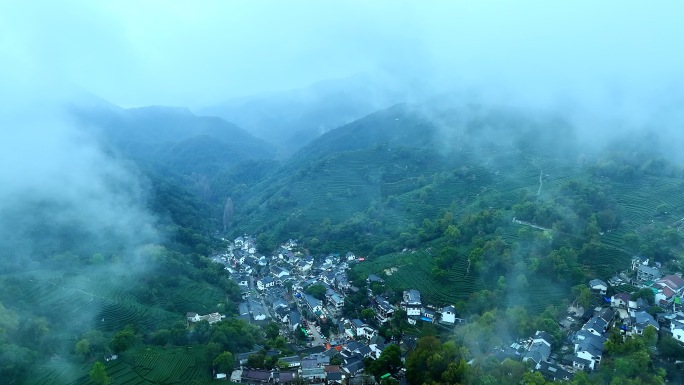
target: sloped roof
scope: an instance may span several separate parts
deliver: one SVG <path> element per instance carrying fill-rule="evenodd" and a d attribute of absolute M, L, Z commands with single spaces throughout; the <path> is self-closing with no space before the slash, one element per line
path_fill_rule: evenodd
<path fill-rule="evenodd" d="M 291 382 L 295 380 L 296 374 L 295 372 L 284 371 L 281 371 L 274 373 L 274 380 L 277 377 L 278 382 L 282 383 L 285 382 Z"/>
<path fill-rule="evenodd" d="M 443 313 L 450 312 L 455 314 L 456 311 L 455 310 L 454 306 L 451 305 L 443 307 L 440 311 Z"/>
<path fill-rule="evenodd" d="M 344 365 L 342 369 L 348 373 L 353 374 L 357 373 L 365 368 L 365 366 L 362 360 L 358 361 L 356 361 L 347 365 Z"/>
<path fill-rule="evenodd" d="M 313 308 L 313 307 L 322 306 L 322 302 L 316 298 L 309 294 L 304 294 L 304 298 L 308 305 Z"/>
<path fill-rule="evenodd" d="M 409 304 L 420 304 L 421 302 L 421 296 L 419 291 L 414 289 L 404 291 L 403 296 L 404 302 L 408 303 Z"/>
<path fill-rule="evenodd" d="M 657 281 L 658 283 L 662 283 L 667 285 L 669 287 L 674 290 L 678 290 L 684 287 L 684 279 L 676 275 L 666 275 Z"/>
<path fill-rule="evenodd" d="M 573 358 L 573 362 L 575 362 L 583 365 L 587 367 L 590 367 L 591 365 L 591 361 L 588 360 L 575 355 Z"/>
<path fill-rule="evenodd" d="M 296 311 L 292 311 L 289 316 L 289 322 L 294 325 L 299 324 L 301 320 L 301 316 L 299 312 L 295 310 Z"/>
<path fill-rule="evenodd" d="M 596 339 L 588 338 L 579 342 L 575 352 L 585 351 L 589 352 L 592 356 L 597 357 L 601 357 L 604 349 L 604 344 L 600 342 L 601 341 Z"/>
<path fill-rule="evenodd" d="M 242 377 L 243 379 L 259 381 L 260 382 L 268 382 L 268 381 L 271 377 L 271 372 L 266 370 L 251 370 L 247 369 L 242 371 Z"/>
<path fill-rule="evenodd" d="M 638 270 L 644 273 L 655 276 L 660 276 L 661 274 L 659 270 L 655 268 L 645 265 L 639 265 Z"/>
<path fill-rule="evenodd" d="M 352 322 L 354 326 L 358 327 L 362 327 L 366 324 L 364 322 L 359 319 L 353 319 Z"/>
<path fill-rule="evenodd" d="M 369 282 L 377 282 L 384 283 L 384 280 L 378 276 L 374 274 L 370 274 L 367 279 L 368 279 Z"/>
<path fill-rule="evenodd" d="M 542 339 L 548 343 L 548 345 L 553 345 L 554 339 L 549 333 L 542 331 L 536 331 L 535 335 L 534 336 L 534 340 L 541 339 Z"/>
<path fill-rule="evenodd" d="M 615 312 L 613 309 L 609 308 L 604 308 L 599 311 L 599 312 L 598 316 L 602 319 L 607 323 L 611 321 L 614 317 L 615 316 Z"/>
<path fill-rule="evenodd" d="M 318 364 L 316 358 L 308 357 L 301 360 L 301 367 L 304 368 L 313 368 L 318 367 Z"/>
<path fill-rule="evenodd" d="M 632 296 L 628 293 L 619 293 L 614 296 L 617 299 L 619 299 L 624 302 L 627 303 L 630 301 L 631 297 Z"/>
<path fill-rule="evenodd" d="M 546 361 L 550 355 L 551 351 L 551 347 L 542 342 L 536 342 L 531 345 L 529 350 L 523 355 L 523 360 L 531 359 L 537 363 L 542 361 Z"/>
<path fill-rule="evenodd" d="M 327 373 L 326 378 L 327 380 L 332 381 L 341 381 L 342 379 L 342 374 L 339 370 L 338 372 L 331 372 Z"/>
<path fill-rule="evenodd" d="M 640 328 L 645 328 L 649 325 L 653 326 L 657 329 L 659 329 L 659 325 L 658 324 L 652 316 L 648 313 L 644 311 L 637 311 L 635 314 L 635 324 Z"/>
<path fill-rule="evenodd" d="M 669 287 L 665 285 L 660 285 L 660 289 L 662 290 L 662 294 L 666 296 L 665 297 L 669 299 L 670 298 L 674 295 L 675 295 L 675 292 Z"/>

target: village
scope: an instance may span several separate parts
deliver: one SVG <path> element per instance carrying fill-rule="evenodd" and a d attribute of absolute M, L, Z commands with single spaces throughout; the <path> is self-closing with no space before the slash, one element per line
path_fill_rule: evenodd
<path fill-rule="evenodd" d="M 255 237 L 243 236 L 231 241 L 226 253 L 213 256 L 213 262 L 222 264 L 242 290 L 243 301 L 238 306 L 240 319 L 261 327 L 276 321 L 280 326 L 280 333 L 296 348 L 295 355 L 284 356 L 278 351 L 267 351 L 267 355 L 276 357 L 280 367 L 272 370 L 249 368 L 249 356 L 259 354 L 259 350 L 236 355 L 233 373 L 217 373 L 216 377 L 244 384 L 291 383 L 298 379 L 306 383 L 346 384 L 374 383 L 374 379 L 364 373 L 366 358 L 378 359 L 391 343 L 400 347 L 402 362 L 416 343 L 416 336 L 406 335 L 389 341 L 379 334 L 378 327 L 386 324 L 398 313 L 410 324 L 432 323 L 448 331 L 465 321 L 457 316 L 455 306 L 435 307 L 423 302 L 419 291 L 412 289 L 403 291 L 400 302 L 394 303 L 370 290 L 375 285 L 384 285 L 384 279 L 371 273 L 363 284 L 348 281 L 347 272 L 350 267 L 365 260 L 348 251 L 345 255 L 333 254 L 318 259 L 301 252 L 296 240 L 286 241 L 271 257 L 258 253 Z M 660 265 L 635 257 L 630 270 L 617 274 L 606 282 L 597 278 L 590 281 L 587 288 L 591 293 L 591 304 L 585 309 L 576 301 L 568 307 L 567 316 L 557 321 L 567 339 L 558 342 L 546 331 L 540 330 L 530 337 L 493 350 L 490 354 L 501 361 L 511 359 L 527 363 L 530 370 L 538 371 L 548 380 L 571 380 L 577 371 L 591 372 L 599 368 L 609 334 L 614 329 L 624 336 L 641 335 L 650 327 L 656 333 L 667 333 L 684 345 L 684 314 L 681 303 L 684 287 L 681 272 L 665 274 Z M 371 305 L 373 321 L 344 318 L 344 300 L 360 291 L 367 293 Z M 206 319 L 210 324 L 220 321 L 225 315 L 187 313 L 188 324 Z M 385 374 L 404 384 L 404 368 L 397 373 Z M 651 302 L 642 295 L 644 289 L 653 294 Z"/>
<path fill-rule="evenodd" d="M 225 378 L 235 382 L 247 384 L 274 383 L 290 383 L 297 377 L 308 383 L 341 384 L 368 381 L 368 376 L 364 376 L 364 358 L 378 359 L 387 346 L 394 344 L 402 347 L 402 361 L 408 351 L 416 342 L 416 336 L 407 336 L 397 341 L 388 341 L 379 335 L 377 326 L 387 324 L 398 310 L 403 311 L 410 326 L 420 322 L 434 323 L 450 329 L 463 320 L 457 318 L 454 306 L 448 306 L 438 309 L 422 302 L 420 292 L 416 290 L 406 290 L 399 305 L 392 304 L 384 297 L 372 294 L 371 286 L 385 283 L 381 277 L 371 274 L 363 285 L 353 286 L 346 277 L 350 266 L 365 260 L 348 251 L 344 256 L 333 254 L 319 260 L 298 250 L 297 240 L 287 240 L 272 257 L 258 253 L 255 237 L 241 236 L 232 241 L 226 253 L 213 256 L 212 261 L 222 264 L 242 290 L 243 302 L 238 304 L 238 318 L 262 327 L 276 321 L 281 327 L 281 335 L 287 338 L 297 349 L 297 355 L 278 358 L 278 362 L 289 364 L 286 370 L 269 370 L 249 368 L 247 364 L 249 357 L 259 351 L 243 353 L 236 356 L 235 370 L 230 374 L 218 373 L 216 378 Z M 368 292 L 374 319 L 370 323 L 359 318 L 347 319 L 343 313 L 345 298 L 361 291 Z M 225 315 L 215 313 L 204 315 L 191 312 L 186 314 L 188 324 L 205 320 L 212 324 L 224 319 Z M 314 295 L 306 292 L 315 285 L 323 295 Z M 396 373 L 397 380 L 402 381 L 402 373 Z M 278 350 L 266 354 L 279 355 Z M 320 329 L 323 324 L 327 330 Z"/>
<path fill-rule="evenodd" d="M 567 317 L 558 322 L 567 338 L 562 344 L 556 344 L 553 337 L 545 331 L 537 331 L 535 335 L 525 340 L 515 342 L 494 352 L 494 356 L 502 361 L 508 358 L 530 362 L 530 368 L 540 372 L 548 380 L 571 380 L 577 371 L 592 372 L 598 370 L 611 332 L 617 331 L 621 336 L 643 335 L 651 327 L 650 333 L 656 338 L 660 335 L 669 335 L 681 344 L 684 344 L 684 314 L 681 299 L 684 294 L 684 282 L 681 272 L 664 274 L 658 262 L 651 266 L 648 261 L 634 256 L 631 265 L 631 270 L 622 272 L 612 277 L 606 282 L 600 279 L 593 279 L 587 283 L 592 295 L 592 305 L 584 309 L 575 302 L 568 307 Z"/>

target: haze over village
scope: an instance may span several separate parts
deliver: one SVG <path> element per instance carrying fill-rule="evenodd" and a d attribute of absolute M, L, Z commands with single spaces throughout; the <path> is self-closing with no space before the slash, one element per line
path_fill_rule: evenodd
<path fill-rule="evenodd" d="M 64 2 L 6 1 L 0 3 L 0 309 L 0 382 L 14 385 L 311 384 L 367 385 L 684 384 L 684 166 L 680 143 L 684 143 L 684 53 L 681 46 L 683 3 L 549 2 L 285 1 L 120 1 L 108 3 L 68 0 Z"/>

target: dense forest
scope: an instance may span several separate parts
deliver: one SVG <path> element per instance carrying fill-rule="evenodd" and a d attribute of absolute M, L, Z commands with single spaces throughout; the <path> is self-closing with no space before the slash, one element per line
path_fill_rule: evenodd
<path fill-rule="evenodd" d="M 661 155 L 656 147 L 644 152 L 639 141 L 621 143 L 610 149 L 583 151 L 569 122 L 551 114 L 530 118 L 518 111 L 474 106 L 443 109 L 397 105 L 335 129 L 309 142 L 287 160 L 275 161 L 271 147 L 221 119 L 200 117 L 174 109 L 74 109 L 75 120 L 87 128 L 104 152 L 132 170 L 145 192 L 129 203 L 142 213 L 124 221 L 111 221 L 115 213 L 104 210 L 83 218 L 73 215 L 75 201 L 37 195 L 4 212 L 4 233 L 12 235 L 2 244 L 1 307 L 2 376 L 16 383 L 80 383 L 109 381 L 106 373 L 144 369 L 161 372 L 176 364 L 182 378 L 211 382 L 212 370 L 231 370 L 235 355 L 260 347 L 265 350 L 250 358 L 251 367 L 276 368 L 280 361 L 264 352 L 273 347 L 288 355 L 293 349 L 275 329 L 270 332 L 233 318 L 242 292 L 226 270 L 209 258 L 227 249 L 226 239 L 253 233 L 260 250 L 268 255 L 287 239 L 300 239 L 302 251 L 315 257 L 350 251 L 367 258 L 348 273 L 351 281 L 358 285 L 372 273 L 384 276 L 388 285 L 372 287 L 372 292 L 398 303 L 401 291 L 415 287 L 435 306 L 453 305 L 468 324 L 447 335 L 427 325 L 415 329 L 399 316 L 388 325 L 379 326 L 381 336 L 391 340 L 413 333 L 420 339 L 406 357 L 406 377 L 411 384 L 496 383 L 544 383 L 544 379 L 517 361 L 494 362 L 487 356 L 495 347 L 544 329 L 560 343 L 565 337 L 557 322 L 569 301 L 589 306 L 596 301 L 585 285 L 592 278 L 607 279 L 629 266 L 631 257 L 639 255 L 675 270 L 681 267 L 682 238 L 678 223 L 683 214 L 684 170 Z M 607 359 L 597 374 L 576 376 L 573 383 L 614 383 L 627 379 L 641 383 L 660 383 L 666 374 L 653 366 L 654 338 L 646 336 L 625 339 L 611 335 Z M 364 291 L 347 299 L 344 315 L 375 322 Z M 230 317 L 213 327 L 204 321 L 189 329 L 184 316 L 189 311 L 226 314 Z M 386 367 L 402 366 L 388 358 L 366 364 L 377 378 Z M 657 343 L 672 356 L 681 356 L 681 349 L 662 337 Z M 115 366 L 100 366 L 101 357 L 111 354 L 125 355 Z M 306 292 L 324 300 L 325 288 L 313 285 Z M 131 196 L 123 180 L 109 188 Z"/>

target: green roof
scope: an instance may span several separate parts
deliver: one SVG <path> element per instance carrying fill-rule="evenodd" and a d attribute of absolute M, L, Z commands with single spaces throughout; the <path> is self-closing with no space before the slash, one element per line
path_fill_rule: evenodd
<path fill-rule="evenodd" d="M 680 297 L 675 297 L 674 299 L 674 303 L 679 305 L 680 303 L 681 305 L 681 301 Z"/>

